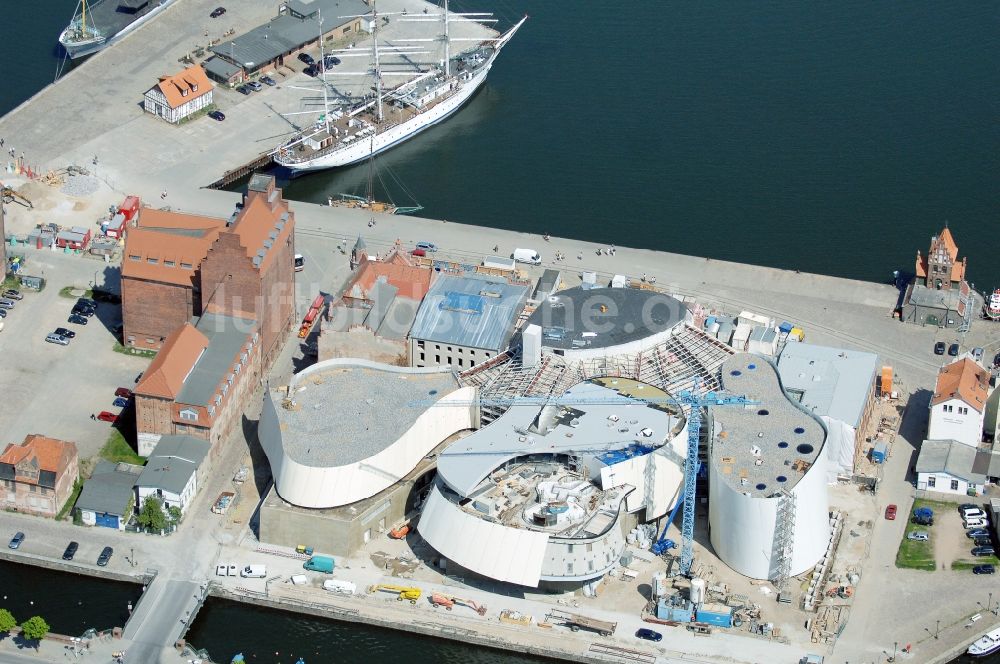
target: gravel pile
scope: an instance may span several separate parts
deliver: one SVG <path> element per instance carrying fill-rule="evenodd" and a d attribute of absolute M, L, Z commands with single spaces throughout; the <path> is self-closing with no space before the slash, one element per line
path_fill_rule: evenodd
<path fill-rule="evenodd" d="M 96 192 L 99 187 L 99 180 L 92 176 L 75 175 L 67 177 L 65 182 L 60 191 L 66 195 L 78 197 L 88 196 Z"/>

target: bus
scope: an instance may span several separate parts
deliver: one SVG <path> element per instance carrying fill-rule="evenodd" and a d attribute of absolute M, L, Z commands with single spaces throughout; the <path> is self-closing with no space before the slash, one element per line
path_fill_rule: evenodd
<path fill-rule="evenodd" d="M 299 254 L 294 254 L 294 272 L 300 272 L 304 270 L 304 259 L 303 255 Z"/>

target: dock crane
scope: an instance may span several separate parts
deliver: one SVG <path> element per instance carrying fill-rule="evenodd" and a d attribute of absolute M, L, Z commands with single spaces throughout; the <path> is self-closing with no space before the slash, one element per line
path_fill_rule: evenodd
<path fill-rule="evenodd" d="M 696 488 L 696 479 L 699 468 L 698 454 L 701 425 L 701 407 L 740 406 L 745 407 L 759 403 L 743 396 L 729 395 L 712 391 L 699 395 L 700 381 L 696 378 L 692 389 L 679 392 L 676 396 L 676 402 L 690 407 L 688 418 L 688 443 L 684 487 L 682 497 L 675 506 L 660 537 L 653 545 L 652 552 L 658 554 L 666 551 L 670 542 L 664 536 L 677 511 L 677 507 L 683 503 L 682 536 L 680 564 L 680 573 L 685 576 L 689 575 L 693 560 L 693 549 Z"/>

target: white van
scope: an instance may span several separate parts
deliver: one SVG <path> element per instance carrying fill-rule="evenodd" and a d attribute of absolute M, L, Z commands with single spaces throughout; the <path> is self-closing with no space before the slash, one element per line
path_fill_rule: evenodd
<path fill-rule="evenodd" d="M 511 255 L 511 259 L 516 260 L 514 261 L 536 265 L 540 265 L 542 261 L 539 254 L 535 251 L 531 249 L 517 248 Z"/>
<path fill-rule="evenodd" d="M 323 582 L 323 587 L 325 590 L 341 594 L 352 595 L 356 593 L 356 585 L 352 582 L 332 579 L 328 579 Z"/>
<path fill-rule="evenodd" d="M 246 578 L 262 578 L 266 577 L 266 565 L 252 564 L 247 566 L 240 572 L 240 576 Z"/>

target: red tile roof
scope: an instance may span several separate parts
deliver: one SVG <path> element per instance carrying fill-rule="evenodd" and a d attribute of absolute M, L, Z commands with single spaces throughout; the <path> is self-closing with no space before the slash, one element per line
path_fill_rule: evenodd
<path fill-rule="evenodd" d="M 138 225 L 127 232 L 122 267 L 122 277 L 149 280 L 188 286 L 193 286 L 195 273 L 220 231 L 225 230 L 225 220 L 184 213 L 143 208 Z"/>
<path fill-rule="evenodd" d="M 77 450 L 74 443 L 50 438 L 37 434 L 29 434 L 21 444 L 9 444 L 0 457 L 0 463 L 10 464 L 15 466 L 24 460 L 34 457 L 37 461 L 38 469 L 56 473 L 63 472 L 76 454 Z"/>
<path fill-rule="evenodd" d="M 955 398 L 962 400 L 979 412 L 983 412 L 985 405 L 990 377 L 988 372 L 975 362 L 966 357 L 944 367 L 940 370 L 931 404 L 937 405 Z"/>
<path fill-rule="evenodd" d="M 185 323 L 167 337 L 162 347 L 143 375 L 135 390 L 136 395 L 158 397 L 173 400 L 183 387 L 184 381 L 204 350 L 208 347 L 209 341 L 205 335 L 189 323 Z"/>
<path fill-rule="evenodd" d="M 275 225 L 288 210 L 288 205 L 280 196 L 280 190 L 275 190 L 274 194 L 279 202 L 272 207 L 266 192 L 256 193 L 247 197 L 245 206 L 230 231 L 238 236 L 251 261 L 262 248 L 265 252 L 258 269 L 262 271 L 266 270 L 279 252 L 273 249 L 279 247 L 285 242 L 292 229 L 291 216 L 279 232 Z M 274 239 L 269 238 L 273 230 L 277 234 Z M 271 240 L 271 247 L 265 247 L 265 242 Z"/>
<path fill-rule="evenodd" d="M 199 64 L 185 69 L 180 73 L 170 76 L 163 76 L 159 78 L 159 83 L 155 86 L 162 92 L 171 108 L 177 108 L 185 103 L 209 93 L 214 87 L 203 68 Z"/>
<path fill-rule="evenodd" d="M 361 290 L 360 296 L 366 297 L 378 279 L 383 276 L 388 283 L 398 289 L 397 297 L 405 297 L 419 301 L 423 299 L 429 289 L 432 276 L 432 270 L 426 268 L 409 265 L 394 259 L 395 255 L 390 257 L 390 262 L 373 261 L 364 256 L 360 261 L 356 277 L 344 293 L 345 296 L 358 296 L 353 294 L 356 286 Z"/>

